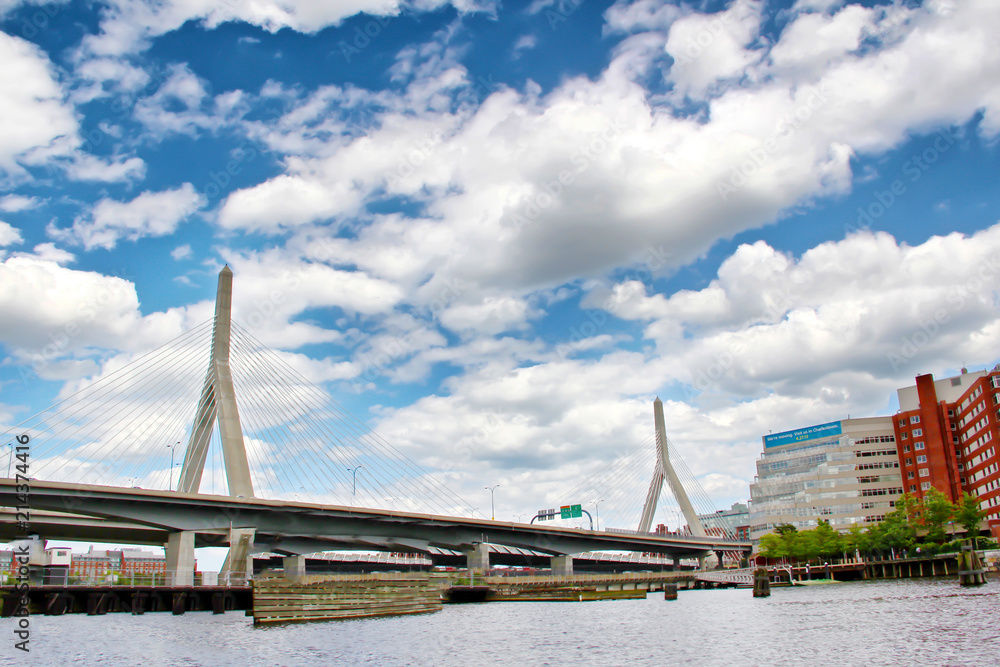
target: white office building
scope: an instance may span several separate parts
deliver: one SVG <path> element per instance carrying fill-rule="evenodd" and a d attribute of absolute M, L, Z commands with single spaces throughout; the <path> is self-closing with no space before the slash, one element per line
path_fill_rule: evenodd
<path fill-rule="evenodd" d="M 781 524 L 791 524 L 802 530 L 816 527 L 820 519 L 828 521 L 834 529 L 845 532 L 852 523 L 870 524 L 881 520 L 892 509 L 903 490 L 891 416 L 847 419 L 769 435 L 763 437 L 763 453 L 757 463 L 757 474 L 751 487 L 750 538 L 755 541 Z"/>

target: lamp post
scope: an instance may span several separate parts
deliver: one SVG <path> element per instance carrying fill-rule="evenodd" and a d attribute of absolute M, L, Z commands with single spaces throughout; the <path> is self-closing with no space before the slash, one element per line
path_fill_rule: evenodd
<path fill-rule="evenodd" d="M 178 442 L 172 445 L 167 445 L 171 450 L 171 464 L 169 472 L 169 489 L 173 491 L 172 480 L 174 464 L 174 454 L 176 446 L 180 444 L 179 440 Z"/>
<path fill-rule="evenodd" d="M 495 488 L 499 487 L 501 485 L 496 483 L 496 485 L 484 487 L 485 489 L 490 491 L 491 495 L 491 520 L 495 520 L 494 497 L 494 492 Z"/>
<path fill-rule="evenodd" d="M 605 500 L 601 499 L 597 501 L 591 501 L 591 504 L 595 504 L 595 511 L 597 527 L 597 530 L 600 531 L 599 510 L 599 504 Z"/>
<path fill-rule="evenodd" d="M 352 497 L 356 495 L 356 477 L 357 471 L 364 466 L 360 465 L 360 464 L 353 468 L 348 468 L 348 471 L 352 472 Z"/>
<path fill-rule="evenodd" d="M 514 515 L 518 523 L 524 522 L 523 521 L 522 517 L 526 516 L 525 515 L 524 513 L 519 513 Z"/>
<path fill-rule="evenodd" d="M 13 443 L 8 443 L 6 445 L 9 449 L 8 465 L 7 478 L 10 478 L 10 473 L 12 461 L 14 447 Z"/>

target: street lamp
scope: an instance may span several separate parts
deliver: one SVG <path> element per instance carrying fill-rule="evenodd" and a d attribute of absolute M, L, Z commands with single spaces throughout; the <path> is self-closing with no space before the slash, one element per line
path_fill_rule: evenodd
<path fill-rule="evenodd" d="M 172 445 L 167 445 L 171 450 L 171 464 L 169 472 L 169 488 L 171 491 L 173 490 L 172 479 L 174 464 L 174 454 L 176 446 L 180 444 L 179 440 L 178 442 Z"/>
<path fill-rule="evenodd" d="M 526 516 L 525 515 L 524 513 L 519 513 L 514 515 L 518 523 L 524 522 L 523 521 L 522 517 Z"/>
<path fill-rule="evenodd" d="M 597 530 L 600 531 L 599 510 L 599 504 L 605 500 L 603 499 L 596 501 L 591 501 L 591 504 L 595 504 L 595 511 L 597 527 Z"/>
<path fill-rule="evenodd" d="M 348 471 L 352 472 L 352 497 L 356 495 L 356 477 L 357 471 L 364 467 L 360 464 L 353 468 L 348 468 Z"/>
<path fill-rule="evenodd" d="M 12 461 L 14 447 L 13 443 L 8 443 L 6 445 L 9 449 L 8 465 L 7 478 L 10 478 L 10 473 Z"/>
<path fill-rule="evenodd" d="M 485 489 L 490 491 L 491 495 L 491 520 L 495 520 L 494 497 L 494 492 L 495 488 L 499 487 L 501 485 L 496 483 L 496 485 L 484 487 Z"/>

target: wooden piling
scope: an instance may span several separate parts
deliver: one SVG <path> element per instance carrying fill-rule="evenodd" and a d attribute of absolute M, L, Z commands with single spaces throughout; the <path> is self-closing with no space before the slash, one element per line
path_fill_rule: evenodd
<path fill-rule="evenodd" d="M 978 554 L 974 549 L 971 540 L 966 540 L 962 545 L 959 555 L 958 563 L 960 584 L 965 587 L 982 585 L 986 583 L 985 571 Z"/>
<path fill-rule="evenodd" d="M 677 584 L 665 584 L 663 588 L 664 592 L 664 600 L 676 600 L 678 596 L 678 589 Z"/>
<path fill-rule="evenodd" d="M 754 578 L 753 597 L 769 597 L 770 593 L 770 582 L 768 573 L 766 568 L 762 567 L 758 567 L 754 573 Z"/>

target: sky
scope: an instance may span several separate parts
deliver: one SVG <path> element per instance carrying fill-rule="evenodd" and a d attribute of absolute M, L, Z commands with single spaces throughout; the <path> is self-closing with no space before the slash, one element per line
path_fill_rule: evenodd
<path fill-rule="evenodd" d="M 573 489 L 652 434 L 652 400 L 662 397 L 670 440 L 718 509 L 747 499 L 763 435 L 843 418 L 892 414 L 897 390 L 925 372 L 939 377 L 1000 362 L 997 276 L 1000 271 L 1000 50 L 1000 4 L 992 0 L 730 2 L 405 0 L 194 0 L 67 2 L 0 0 L 0 425 L 5 431 L 74 388 L 182 335 L 211 317 L 218 271 L 227 264 L 234 270 L 234 319 L 403 453 L 428 470 L 448 467 L 451 488 L 485 514 L 493 484 L 496 516 L 508 518 L 558 504 Z M 645 496 L 647 474 L 634 480 L 634 497 Z"/>

